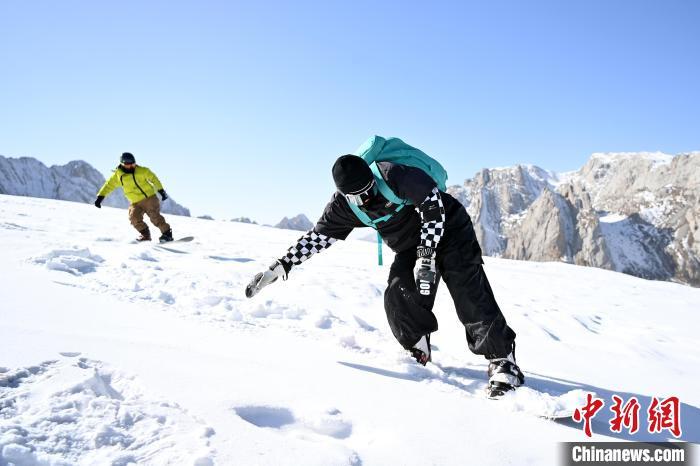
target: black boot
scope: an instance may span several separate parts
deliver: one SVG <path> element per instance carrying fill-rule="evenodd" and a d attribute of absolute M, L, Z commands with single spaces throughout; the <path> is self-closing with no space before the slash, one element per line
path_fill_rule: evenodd
<path fill-rule="evenodd" d="M 142 235 L 137 238 L 137 241 L 141 242 L 146 241 L 151 241 L 151 237 L 150 230 L 147 228 L 138 232 Z"/>
<path fill-rule="evenodd" d="M 165 232 L 163 232 L 159 239 L 160 243 L 164 243 L 173 241 L 173 237 L 171 228 Z"/>
<path fill-rule="evenodd" d="M 415 358 L 417 362 L 425 366 L 431 359 L 430 335 L 429 334 L 422 337 L 411 349 L 411 355 Z"/>
<path fill-rule="evenodd" d="M 516 363 L 514 345 L 513 350 L 506 358 L 498 358 L 490 360 L 488 369 L 489 383 L 487 390 L 487 394 L 489 398 L 497 398 L 501 396 L 506 392 L 513 390 L 525 382 L 524 375 Z"/>

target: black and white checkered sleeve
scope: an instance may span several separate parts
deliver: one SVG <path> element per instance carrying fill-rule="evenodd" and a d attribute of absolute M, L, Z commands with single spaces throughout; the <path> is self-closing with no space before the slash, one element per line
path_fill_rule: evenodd
<path fill-rule="evenodd" d="M 302 263 L 313 255 L 322 251 L 330 246 L 338 240 L 317 232 L 314 230 L 310 230 L 299 239 L 297 243 L 289 249 L 284 257 L 280 259 L 287 272 L 294 266 Z"/>
<path fill-rule="evenodd" d="M 421 231 L 420 248 L 426 248 L 430 250 L 430 255 L 434 254 L 441 239 L 444 234 L 445 216 L 445 211 L 439 190 L 436 186 L 432 191 L 420 205 L 416 206 L 416 209 L 420 215 L 422 224 Z"/>

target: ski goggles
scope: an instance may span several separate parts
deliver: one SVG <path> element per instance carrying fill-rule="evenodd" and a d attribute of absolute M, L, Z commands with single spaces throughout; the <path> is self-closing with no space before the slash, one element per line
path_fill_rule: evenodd
<path fill-rule="evenodd" d="M 366 204 L 375 195 L 376 181 L 372 180 L 367 187 L 363 188 L 362 190 L 355 193 L 344 194 L 348 202 L 357 206 L 361 206 Z"/>

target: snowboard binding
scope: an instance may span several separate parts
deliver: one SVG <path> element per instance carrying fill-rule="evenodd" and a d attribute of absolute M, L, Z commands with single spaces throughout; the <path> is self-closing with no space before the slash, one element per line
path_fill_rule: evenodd
<path fill-rule="evenodd" d="M 486 390 L 486 394 L 489 399 L 496 399 L 504 395 L 506 392 L 514 390 L 525 382 L 524 375 L 515 362 L 514 353 L 511 353 L 508 357 L 495 359 L 490 360 L 488 371 L 489 379 L 489 384 Z"/>
<path fill-rule="evenodd" d="M 170 229 L 165 232 L 163 232 L 159 239 L 160 244 L 161 243 L 165 243 L 174 241 L 173 234 L 171 229 Z"/>

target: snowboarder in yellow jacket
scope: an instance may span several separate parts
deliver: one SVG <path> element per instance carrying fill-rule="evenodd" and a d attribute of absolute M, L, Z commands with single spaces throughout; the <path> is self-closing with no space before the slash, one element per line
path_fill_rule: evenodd
<path fill-rule="evenodd" d="M 159 179 L 149 168 L 137 165 L 134 156 L 130 153 L 126 152 L 121 155 L 120 163 L 111 177 L 107 180 L 98 193 L 94 205 L 100 209 L 103 200 L 116 188 L 121 186 L 130 204 L 128 212 L 131 223 L 140 234 L 138 241 L 151 241 L 150 229 L 143 220 L 144 214 L 147 214 L 153 224 L 161 231 L 160 242 L 173 241 L 172 231 L 170 226 L 160 212 L 160 204 L 156 192 L 160 194 L 164 202 L 168 197 Z"/>

